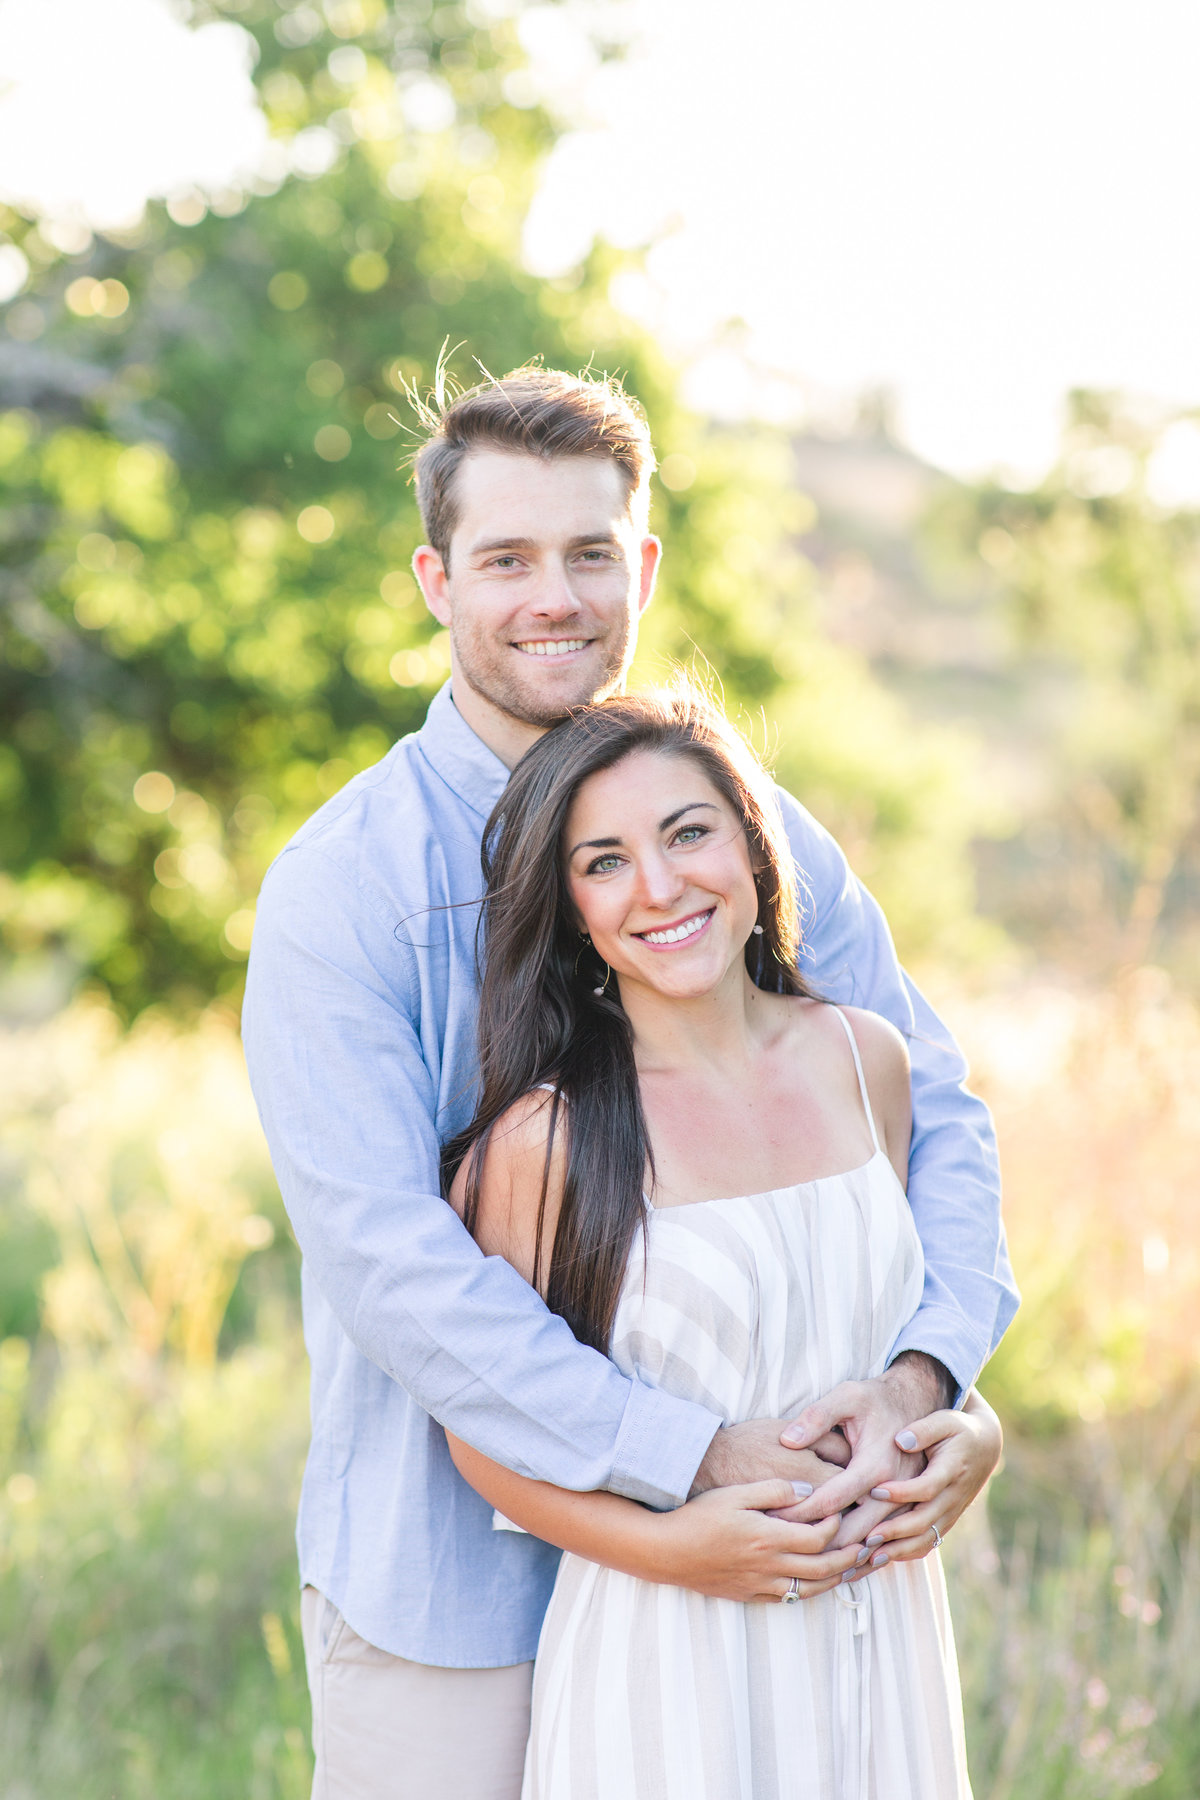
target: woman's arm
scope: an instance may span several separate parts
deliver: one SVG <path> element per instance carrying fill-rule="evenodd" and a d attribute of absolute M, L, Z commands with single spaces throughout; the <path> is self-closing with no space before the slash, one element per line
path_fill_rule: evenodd
<path fill-rule="evenodd" d="M 578 1493 L 515 1475 L 448 1434 L 451 1455 L 462 1476 L 494 1507 L 531 1534 L 589 1560 L 650 1581 L 685 1587 L 709 1596 L 740 1601 L 779 1601 L 794 1577 L 804 1598 L 834 1587 L 855 1563 L 858 1546 L 828 1550 L 839 1522 L 836 1516 L 815 1526 L 799 1525 L 772 1516 L 772 1511 L 794 1504 L 797 1490 L 789 1481 L 775 1480 L 711 1490 L 672 1512 L 658 1513 L 607 1492 Z"/>

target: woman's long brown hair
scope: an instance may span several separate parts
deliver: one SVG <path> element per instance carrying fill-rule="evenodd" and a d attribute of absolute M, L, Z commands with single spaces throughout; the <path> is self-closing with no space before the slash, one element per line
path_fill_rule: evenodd
<path fill-rule="evenodd" d="M 630 1026 L 604 965 L 578 929 L 567 886 L 562 839 L 570 807 L 583 781 L 641 751 L 681 755 L 694 761 L 740 817 L 751 852 L 762 932 L 749 937 L 745 952 L 748 974 L 761 989 L 791 995 L 811 992 L 796 968 L 799 934 L 795 868 L 771 783 L 747 742 L 697 689 L 682 681 L 670 690 L 626 696 L 578 709 L 539 739 L 518 764 L 486 827 L 482 848 L 486 887 L 481 924 L 484 951 L 478 1029 L 481 1089 L 475 1117 L 442 1153 L 446 1190 L 468 1158 L 464 1220 L 470 1230 L 477 1219 L 483 1157 L 494 1126 L 514 1103 L 542 1084 L 552 1089 L 550 1124 L 536 1232 L 535 1283 L 543 1285 L 548 1306 L 565 1318 L 581 1341 L 605 1352 L 634 1234 L 645 1227 L 644 1184 L 652 1161 L 641 1103 Z M 553 1244 L 545 1246 L 545 1213 L 553 1145 L 558 1131 L 567 1133 L 565 1184 Z"/>

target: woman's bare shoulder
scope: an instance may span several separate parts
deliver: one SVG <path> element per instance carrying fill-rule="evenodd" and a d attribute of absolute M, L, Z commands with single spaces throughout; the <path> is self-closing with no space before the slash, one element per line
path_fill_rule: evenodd
<path fill-rule="evenodd" d="M 519 1098 L 495 1122 L 483 1153 L 473 1234 L 485 1254 L 503 1256 L 531 1283 L 534 1275 L 538 1217 L 545 1182 L 545 1228 L 547 1246 L 552 1244 L 566 1170 L 566 1117 L 563 1103 L 555 1109 L 551 1092 L 537 1088 Z M 469 1156 L 457 1172 L 449 1197 L 456 1210 L 463 1214 L 471 1160 Z"/>
<path fill-rule="evenodd" d="M 909 1052 L 904 1035 L 887 1019 L 871 1010 L 850 1006 L 841 1006 L 841 1010 L 851 1025 L 868 1079 L 872 1070 L 882 1078 L 898 1078 L 908 1082 L 910 1074 Z"/>
<path fill-rule="evenodd" d="M 901 1178 L 905 1183 L 912 1122 L 910 1056 L 905 1038 L 890 1021 L 869 1010 L 847 1006 L 841 1008 L 854 1034 L 874 1115 L 889 1154 Z"/>

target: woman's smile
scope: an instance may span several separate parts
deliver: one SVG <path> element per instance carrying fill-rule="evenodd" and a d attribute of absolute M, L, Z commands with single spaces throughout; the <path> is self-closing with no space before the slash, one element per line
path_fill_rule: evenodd
<path fill-rule="evenodd" d="M 693 941 L 705 931 L 715 912 L 715 906 L 695 913 L 675 924 L 651 929 L 631 934 L 656 950 L 673 950 L 682 945 Z"/>

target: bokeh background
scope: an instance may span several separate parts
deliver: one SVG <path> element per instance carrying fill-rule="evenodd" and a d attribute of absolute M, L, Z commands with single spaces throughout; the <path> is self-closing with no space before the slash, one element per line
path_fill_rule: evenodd
<path fill-rule="evenodd" d="M 246 1087 L 236 1028 L 257 889 L 268 860 L 312 810 L 419 721 L 448 659 L 407 570 L 418 524 L 403 464 L 413 424 L 405 387 L 429 385 L 444 340 L 459 380 L 526 360 L 622 372 L 648 408 L 661 458 L 654 517 L 669 551 L 638 674 L 701 655 L 790 786 L 838 836 L 889 912 L 902 954 L 957 1029 L 998 1120 L 1022 1312 L 982 1382 L 1008 1426 L 1005 1469 L 947 1546 L 977 1795 L 986 1800 L 1200 1792 L 1200 1541 L 1196 1522 L 1200 963 L 1200 263 L 1191 222 L 1200 137 L 1193 95 L 1200 26 L 1187 5 L 1012 7 L 987 19 L 957 4 L 748 5 L 416 0 L 0 0 L 0 717 L 0 1798 L 302 1800 L 310 1780 L 291 1527 L 307 1425 L 296 1259 Z"/>

